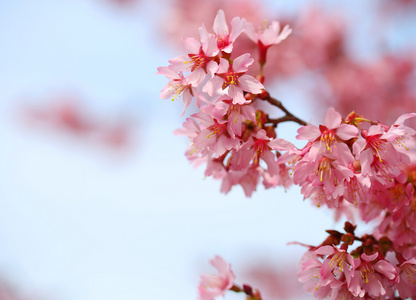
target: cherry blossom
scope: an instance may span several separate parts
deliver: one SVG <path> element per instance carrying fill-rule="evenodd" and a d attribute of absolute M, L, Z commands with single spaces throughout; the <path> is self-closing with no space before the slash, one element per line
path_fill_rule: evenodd
<path fill-rule="evenodd" d="M 253 77 L 245 74 L 249 67 L 254 61 L 249 54 L 243 54 L 235 59 L 231 65 L 226 59 L 221 58 L 220 60 L 219 67 L 214 78 L 207 82 L 203 88 L 203 91 L 207 93 L 211 96 L 217 91 L 221 89 L 223 90 L 228 88 L 228 94 L 233 100 L 233 104 L 238 104 L 242 105 L 251 101 L 246 99 L 245 100 L 243 91 L 249 92 L 255 94 L 260 94 L 264 86 Z"/>
<path fill-rule="evenodd" d="M 220 50 L 227 53 L 231 53 L 233 47 L 233 43 L 244 30 L 245 28 L 245 20 L 238 17 L 233 18 L 231 22 L 231 32 L 229 32 L 228 26 L 225 17 L 224 11 L 220 9 L 217 13 L 214 21 L 213 28 L 215 35 L 217 39 L 217 45 Z"/>
<path fill-rule="evenodd" d="M 178 97 L 182 95 L 184 104 L 184 108 L 181 115 L 182 117 L 185 112 L 186 108 L 190 105 L 193 97 L 196 96 L 197 101 L 197 105 L 200 106 L 201 104 L 200 98 L 196 89 L 192 87 L 191 83 L 183 76 L 182 71 L 178 73 L 168 67 L 159 67 L 158 70 L 159 72 L 157 74 L 165 75 L 170 80 L 168 84 L 161 90 L 160 98 L 165 99 L 172 97 L 172 102 Z"/>
<path fill-rule="evenodd" d="M 219 272 L 215 275 L 201 275 L 201 280 L 198 288 L 199 294 L 199 299 L 204 300 L 214 300 L 216 297 L 225 295 L 226 291 L 230 289 L 233 285 L 235 278 L 235 276 L 231 269 L 231 266 L 224 261 L 220 256 L 216 256 L 210 260 L 211 265 Z"/>

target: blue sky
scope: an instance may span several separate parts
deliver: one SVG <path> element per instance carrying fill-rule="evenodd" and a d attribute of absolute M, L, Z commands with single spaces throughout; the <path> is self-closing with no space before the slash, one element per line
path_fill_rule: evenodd
<path fill-rule="evenodd" d="M 325 229 L 337 227 L 328 211 L 312 208 L 309 202 L 303 202 L 298 189 L 259 191 L 247 200 L 240 188 L 236 188 L 228 195 L 219 194 L 220 183 L 203 176 L 203 168 L 195 170 L 183 156 L 188 141 L 171 133 L 185 120 L 180 118 L 181 104 L 159 99 L 159 91 L 167 83 L 164 77 L 155 75 L 157 66 L 166 65 L 169 58 L 177 55 L 177 51 L 165 46 L 155 35 L 154 20 L 162 10 L 147 3 L 132 11 L 121 9 L 99 0 L 39 0 L 0 1 L 0 79 L 0 115 L 2 120 L 0 130 L 0 274 L 24 293 L 41 295 L 40 299 L 76 300 L 195 299 L 200 272 L 211 271 L 207 261 L 217 253 L 232 263 L 236 270 L 248 260 L 269 256 L 277 260 L 298 260 L 303 250 L 295 246 L 286 246 L 287 242 L 295 240 L 313 244 L 323 240 Z M 46 133 L 22 126 L 16 116 L 22 102 L 41 103 L 52 95 L 63 92 L 78 93 L 89 110 L 104 117 L 119 111 L 129 111 L 136 121 L 137 129 L 134 133 L 133 150 L 124 157 L 113 156 L 72 139 Z M 292 10 L 303 5 L 306 1 L 279 1 L 275 9 Z M 289 125 L 281 135 L 292 138 L 297 127 Z M 295 99 L 294 107 L 302 103 Z"/>

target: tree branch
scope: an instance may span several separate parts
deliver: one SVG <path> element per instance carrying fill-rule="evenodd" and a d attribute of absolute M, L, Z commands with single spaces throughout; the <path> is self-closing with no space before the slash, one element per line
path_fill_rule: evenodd
<path fill-rule="evenodd" d="M 272 105 L 277 107 L 285 113 L 286 115 L 282 117 L 275 119 L 268 118 L 268 123 L 273 123 L 275 127 L 276 126 L 280 123 L 284 122 L 291 121 L 298 123 L 299 125 L 306 126 L 307 124 L 306 122 L 302 120 L 295 116 L 286 109 L 280 101 L 272 97 L 267 93 L 267 94 L 264 98 L 260 98 L 264 100 L 265 100 L 271 104 Z"/>

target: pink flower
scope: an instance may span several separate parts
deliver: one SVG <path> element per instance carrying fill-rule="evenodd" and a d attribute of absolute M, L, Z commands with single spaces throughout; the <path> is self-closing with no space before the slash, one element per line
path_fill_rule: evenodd
<path fill-rule="evenodd" d="M 255 191 L 257 186 L 259 182 L 260 176 L 259 167 L 255 165 L 251 165 L 244 173 L 239 172 L 241 175 L 236 183 L 241 185 L 243 189 L 245 194 L 247 197 L 251 197 L 252 193 Z"/>
<path fill-rule="evenodd" d="M 358 173 L 351 169 L 351 172 L 348 176 L 346 173 L 340 185 L 342 188 L 341 192 L 345 200 L 355 205 L 365 202 L 363 201 L 369 197 L 366 193 L 370 187 L 371 183 L 370 178 L 362 176 L 362 174 Z"/>
<path fill-rule="evenodd" d="M 416 296 L 416 258 L 412 257 L 414 258 L 409 259 L 398 266 L 399 270 L 400 282 L 396 286 L 400 296 L 402 299 L 414 297 Z"/>
<path fill-rule="evenodd" d="M 220 256 L 216 256 L 209 261 L 213 267 L 217 269 L 218 274 L 214 275 L 201 275 L 200 283 L 198 288 L 200 300 L 214 300 L 216 297 L 225 295 L 226 291 L 230 289 L 233 285 L 235 278 L 230 265 L 225 262 Z"/>
<path fill-rule="evenodd" d="M 259 52 L 259 61 L 262 66 L 266 61 L 266 57 L 268 48 L 273 45 L 279 44 L 289 36 L 292 31 L 287 24 L 280 33 L 280 25 L 278 21 L 273 21 L 271 25 L 263 31 L 256 30 L 251 23 L 247 23 L 245 32 L 252 41 L 257 44 Z"/>
<path fill-rule="evenodd" d="M 236 58 L 231 65 L 228 60 L 221 57 L 219 67 L 216 73 L 216 76 L 207 82 L 201 91 L 208 93 L 211 96 L 217 91 L 221 89 L 224 90 L 228 87 L 228 94 L 233 100 L 233 104 L 240 104 L 240 105 L 251 102 L 251 100 L 245 100 L 243 91 L 249 92 L 255 94 L 261 93 L 264 86 L 252 76 L 245 74 L 249 67 L 254 61 L 254 59 L 250 58 L 250 54 L 246 53 Z"/>
<path fill-rule="evenodd" d="M 201 105 L 200 101 L 201 101 L 198 93 L 196 89 L 192 87 L 192 86 L 188 81 L 183 75 L 182 72 L 177 73 L 172 69 L 168 67 L 158 67 L 158 73 L 156 74 L 164 75 L 170 80 L 168 84 L 163 88 L 160 94 L 160 98 L 165 99 L 172 97 L 172 101 L 173 101 L 182 94 L 184 104 L 184 108 L 181 115 L 182 117 L 186 109 L 190 104 L 195 95 L 197 102 L 198 107 Z"/>
<path fill-rule="evenodd" d="M 331 290 L 330 286 L 322 286 L 320 283 L 321 278 L 320 271 L 322 264 L 323 263 L 319 260 L 319 256 L 312 251 L 308 251 L 302 258 L 299 264 L 301 269 L 297 273 L 298 281 L 305 284 L 304 288 L 307 292 L 312 293 L 316 299 L 323 299 L 328 296 Z"/>
<path fill-rule="evenodd" d="M 324 255 L 328 257 L 323 261 L 320 271 L 322 285 L 326 285 L 330 284 L 334 281 L 345 280 L 348 282 L 350 281 L 355 267 L 353 257 L 344 249 L 339 249 L 333 246 L 323 246 L 314 252 L 319 255 Z"/>
<path fill-rule="evenodd" d="M 400 156 L 402 161 L 407 164 L 410 164 L 410 159 L 405 152 L 408 151 L 411 146 L 409 144 L 413 143 L 414 148 L 414 140 L 409 139 L 416 134 L 415 130 L 403 124 L 405 120 L 416 117 L 416 113 L 410 113 L 402 115 L 395 121 L 393 125 L 388 128 L 388 129 L 381 137 L 391 143 Z"/>
<path fill-rule="evenodd" d="M 213 153 L 216 158 L 222 155 L 228 150 L 233 149 L 239 149 L 241 142 L 239 138 L 233 137 L 228 131 L 228 127 L 226 123 L 220 123 L 208 113 L 198 113 L 191 116 L 195 118 L 205 127 L 193 140 L 194 144 L 198 149 L 205 150 L 205 155 Z"/>
<path fill-rule="evenodd" d="M 189 70 L 192 72 L 187 76 L 186 75 L 187 80 L 192 86 L 196 87 L 204 80 L 207 73 L 212 77 L 219 65 L 212 58 L 219 52 L 216 43 L 216 37 L 212 34 L 207 34 L 207 37 L 201 37 L 203 40 L 202 44 L 194 38 L 188 38 L 184 40 L 184 42 L 189 54 L 179 56 L 169 60 L 172 69 L 178 72 L 185 72 Z"/>
<path fill-rule="evenodd" d="M 227 120 L 228 132 L 235 134 L 233 135 L 241 136 L 243 127 L 243 120 L 249 120 L 256 123 L 255 111 L 253 107 L 248 105 L 244 105 L 234 104 L 232 102 L 233 99 L 226 95 L 224 95 L 216 100 L 215 107 L 212 112 L 213 116 L 218 120 Z"/>
<path fill-rule="evenodd" d="M 231 32 L 229 32 L 227 23 L 225 17 L 224 11 L 220 9 L 217 13 L 216 17 L 214 21 L 213 28 L 215 35 L 217 39 L 217 45 L 220 50 L 227 53 L 231 53 L 233 47 L 233 43 L 237 38 L 245 29 L 245 24 L 246 20 L 238 17 L 233 18 L 231 22 L 231 28 L 232 26 Z"/>
<path fill-rule="evenodd" d="M 355 296 L 362 297 L 366 295 L 377 298 L 386 294 L 391 289 L 391 285 L 397 282 L 398 278 L 398 271 L 392 264 L 385 260 L 378 260 L 379 253 L 377 252 L 371 255 L 362 254 L 360 258 L 356 259 L 355 264 L 357 267 L 349 285 L 350 292 Z"/>
<path fill-rule="evenodd" d="M 324 125 L 320 125 L 319 128 L 313 125 L 304 126 L 298 129 L 298 134 L 295 138 L 302 140 L 307 140 L 313 143 L 319 143 L 319 147 L 311 147 L 311 159 L 317 158 L 318 153 L 327 152 L 331 153 L 335 150 L 342 157 L 351 156 L 350 151 L 346 148 L 338 149 L 336 148 L 344 143 L 337 143 L 343 141 L 346 141 L 358 137 L 358 129 L 354 126 L 342 123 L 342 116 L 333 108 L 329 108 L 324 119 Z"/>
<path fill-rule="evenodd" d="M 330 207 L 337 207 L 339 199 L 344 193 L 345 188 L 343 185 L 345 178 L 349 178 L 353 176 L 353 171 L 347 166 L 353 163 L 353 158 L 346 145 L 342 143 L 336 147 L 338 149 L 347 148 L 348 151 L 340 151 L 340 153 L 349 153 L 349 155 L 342 156 L 335 152 L 324 155 L 316 151 L 314 152 L 319 154 L 317 157 L 313 157 L 313 150 L 311 150 L 303 156 L 294 168 L 294 172 L 293 179 L 295 184 L 298 184 L 302 186 L 301 192 L 305 198 L 311 198 L 319 206 L 321 205 L 322 201 Z M 312 149 L 320 145 L 315 143 L 314 143 L 311 148 Z M 341 161 L 340 157 L 344 157 Z"/>
<path fill-rule="evenodd" d="M 240 159 L 239 164 L 244 168 L 249 165 L 252 160 L 254 165 L 259 165 L 262 159 L 266 164 L 270 173 L 277 175 L 279 171 L 278 166 L 276 162 L 276 155 L 272 152 L 272 148 L 268 145 L 273 140 L 267 136 L 265 131 L 266 130 L 262 129 L 257 132 L 255 136 L 250 138 L 241 148 L 241 155 Z"/>
<path fill-rule="evenodd" d="M 370 176 L 386 186 L 392 179 L 398 177 L 401 172 L 399 168 L 400 164 L 410 162 L 409 156 L 400 147 L 396 145 L 396 141 L 403 137 L 408 133 L 412 134 L 414 132 L 410 128 L 405 130 L 406 127 L 392 126 L 385 132 L 386 126 L 380 124 L 371 126 L 368 130 L 362 130 L 361 134 L 363 138 L 358 139 L 353 145 L 353 151 L 356 159 L 360 161 L 361 169 L 361 173 L 365 176 Z"/>
<path fill-rule="evenodd" d="M 278 44 L 284 40 L 291 34 L 292 30 L 288 25 L 285 25 L 282 31 L 280 31 L 280 23 L 277 21 L 272 21 L 272 23 L 269 27 L 264 30 L 256 30 L 254 26 L 250 23 L 246 23 L 246 30 L 245 32 L 250 39 L 256 44 L 260 42 L 264 46 L 266 47 Z"/>

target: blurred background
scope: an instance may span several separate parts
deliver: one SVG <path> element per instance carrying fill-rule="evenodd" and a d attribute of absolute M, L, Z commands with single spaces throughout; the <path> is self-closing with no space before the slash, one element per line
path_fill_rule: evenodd
<path fill-rule="evenodd" d="M 181 37 L 197 36 L 197 28 L 204 22 L 210 32 L 217 9 L 223 8 L 229 23 L 237 15 L 260 27 L 266 21 L 278 20 L 293 27 L 293 34 L 284 42 L 269 51 L 265 85 L 291 112 L 312 123 L 319 124 L 328 107 L 332 106 L 345 115 L 352 111 L 383 122 L 392 122 L 402 113 L 416 111 L 416 20 L 416 0 L 333 1 L 165 0 L 150 1 L 130 0 L 12 0 L 0 0 L 0 300 L 30 299 L 45 300 L 123 300 L 196 299 L 200 274 L 215 272 L 208 262 L 216 253 L 232 264 L 238 283 L 248 283 L 262 291 L 265 299 L 310 299 L 296 282 L 296 263 L 306 249 L 286 243 L 293 241 L 316 245 L 324 241 L 326 229 L 341 229 L 343 222 L 335 223 L 332 212 L 314 207 L 302 198 L 297 188 L 266 190 L 259 188 L 251 198 L 246 198 L 241 187 L 234 187 L 228 195 L 220 194 L 220 182 L 204 176 L 204 166 L 194 170 L 184 156 L 188 141 L 172 134 L 192 111 L 192 106 L 181 119 L 182 101 L 161 100 L 158 95 L 168 79 L 156 74 L 158 66 L 167 66 L 169 59 L 184 53 Z M 298 126 L 284 123 L 278 135 L 293 142 Z M 243 299 L 241 295 L 230 295 L 226 299 Z"/>

